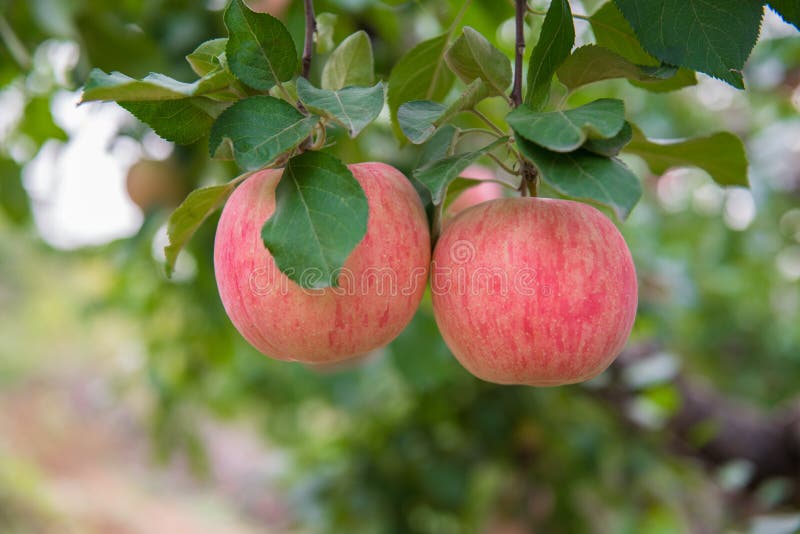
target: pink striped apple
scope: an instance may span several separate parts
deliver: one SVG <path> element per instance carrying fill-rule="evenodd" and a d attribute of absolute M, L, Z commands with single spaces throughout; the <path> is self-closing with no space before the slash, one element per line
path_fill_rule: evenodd
<path fill-rule="evenodd" d="M 510 198 L 486 202 L 465 210 L 445 226 L 434 251 L 431 278 L 435 319 L 445 341 L 461 364 L 478 378 L 495 383 L 552 386 L 585 381 L 601 373 L 616 357 L 627 341 L 634 321 L 637 304 L 637 283 L 635 269 L 628 247 L 614 224 L 597 209 L 581 202 L 536 198 Z"/>
<path fill-rule="evenodd" d="M 461 175 L 461 177 L 477 181 L 476 185 L 469 188 L 460 193 L 446 209 L 446 217 L 450 218 L 467 208 L 485 201 L 502 198 L 504 195 L 503 186 L 496 182 L 490 181 L 495 179 L 494 173 L 488 168 L 478 165 L 470 165 Z"/>
<path fill-rule="evenodd" d="M 430 240 L 426 218 L 420 199 L 410 182 L 397 169 L 381 163 L 361 163 L 349 167 L 366 193 L 369 211 L 366 235 L 345 262 L 337 288 L 305 289 L 293 282 L 279 270 L 261 238 L 261 227 L 275 210 L 275 189 L 282 175 L 282 170 L 265 170 L 251 176 L 237 188 L 227 202 L 220 219 L 216 235 L 214 254 L 215 274 L 221 299 L 228 315 L 239 332 L 258 350 L 276 359 L 315 363 L 331 363 L 358 356 L 387 344 L 403 330 L 417 309 L 425 288 L 430 259 Z"/>

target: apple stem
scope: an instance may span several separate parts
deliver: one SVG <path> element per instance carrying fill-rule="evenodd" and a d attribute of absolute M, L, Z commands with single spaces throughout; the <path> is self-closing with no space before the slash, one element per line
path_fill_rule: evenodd
<path fill-rule="evenodd" d="M 313 0 L 304 0 L 305 20 L 305 38 L 302 62 L 302 76 L 308 80 L 310 71 L 313 52 L 314 40 L 314 35 L 317 30 L 317 26 L 314 9 Z"/>
<path fill-rule="evenodd" d="M 524 20 L 527 10 L 527 0 L 516 0 L 515 21 L 516 40 L 515 57 L 515 66 L 514 73 L 513 88 L 510 96 L 513 107 L 518 107 L 522 101 L 522 81 L 523 57 L 525 48 L 524 31 Z"/>

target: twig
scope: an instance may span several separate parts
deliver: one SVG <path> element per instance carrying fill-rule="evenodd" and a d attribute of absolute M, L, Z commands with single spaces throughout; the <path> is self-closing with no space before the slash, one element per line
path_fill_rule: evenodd
<path fill-rule="evenodd" d="M 464 134 L 482 134 L 486 135 L 491 136 L 496 139 L 498 139 L 503 136 L 495 131 L 483 128 L 463 128 L 459 130 L 459 133 Z"/>
<path fill-rule="evenodd" d="M 304 0 L 305 16 L 305 38 L 302 62 L 302 76 L 307 79 L 309 75 L 310 71 L 313 52 L 314 40 L 314 35 L 317 30 L 317 25 L 314 10 L 313 0 Z"/>
<path fill-rule="evenodd" d="M 516 34 L 515 63 L 513 87 L 510 97 L 513 107 L 519 106 L 522 101 L 522 79 L 523 57 L 525 48 L 524 31 L 524 19 L 526 14 L 527 4 L 527 0 L 516 0 L 515 21 Z"/>
<path fill-rule="evenodd" d="M 490 152 L 486 155 L 491 159 L 506 172 L 509 174 L 513 175 L 517 174 L 515 170 L 508 166 L 503 162 L 496 156 Z"/>
<path fill-rule="evenodd" d="M 478 117 L 486 124 L 496 133 L 501 137 L 507 135 L 498 127 L 485 115 L 481 112 L 474 108 L 467 110 L 472 113 Z"/>

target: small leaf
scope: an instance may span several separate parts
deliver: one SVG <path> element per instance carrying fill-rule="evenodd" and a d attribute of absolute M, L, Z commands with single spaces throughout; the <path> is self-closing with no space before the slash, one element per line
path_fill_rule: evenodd
<path fill-rule="evenodd" d="M 393 124 L 395 128 L 395 132 L 398 138 L 401 134 L 397 120 L 397 113 L 401 104 L 414 100 L 442 100 L 448 93 L 454 82 L 454 74 L 445 66 L 444 57 L 447 46 L 448 36 L 444 34 L 418 44 L 403 56 L 395 65 L 389 77 L 387 96 Z"/>
<path fill-rule="evenodd" d="M 368 205 L 365 193 L 349 169 L 335 157 L 321 152 L 306 152 L 289 160 L 276 190 L 276 209 L 263 226 L 262 237 L 280 270 L 294 281 L 304 287 L 336 287 L 338 274 L 352 251 L 364 237 L 367 229 Z"/>
<path fill-rule="evenodd" d="M 444 199 L 447 188 L 451 182 L 457 178 L 467 167 L 495 148 L 506 143 L 509 139 L 505 137 L 497 140 L 485 147 L 476 151 L 460 154 L 431 162 L 422 167 L 415 170 L 413 176 L 430 190 L 434 205 L 440 205 Z"/>
<path fill-rule="evenodd" d="M 464 27 L 462 35 L 456 40 L 446 52 L 445 59 L 451 70 L 465 83 L 469 84 L 477 79 L 483 80 L 492 94 L 503 95 L 511 83 L 512 75 L 511 63 L 507 56 L 494 47 L 482 34 L 470 27 Z"/>
<path fill-rule="evenodd" d="M 626 121 L 618 134 L 613 137 L 605 139 L 589 139 L 583 144 L 582 148 L 596 154 L 608 157 L 616 156 L 632 139 L 632 129 L 630 124 Z"/>
<path fill-rule="evenodd" d="M 206 75 L 220 68 L 224 67 L 222 59 L 224 55 L 228 40 L 227 38 L 219 38 L 206 41 L 197 47 L 193 52 L 185 57 L 194 72 L 201 77 Z"/>
<path fill-rule="evenodd" d="M 436 129 L 435 123 L 447 109 L 445 105 L 435 102 L 427 100 L 417 100 L 402 104 L 398 111 L 398 121 L 401 129 L 406 136 L 412 143 L 419 144 L 423 143 L 435 133 Z"/>
<path fill-rule="evenodd" d="M 643 47 L 647 52 L 665 63 L 697 70 L 718 78 L 740 89 L 744 88 L 741 71 L 758 37 L 763 10 L 762 2 L 753 0 L 615 0 L 616 5 L 630 24 Z"/>
<path fill-rule="evenodd" d="M 316 34 L 316 49 L 317 53 L 324 54 L 329 53 L 334 47 L 334 40 L 333 42 L 335 28 L 338 17 L 334 14 L 325 12 L 326 13 L 321 13 L 316 16 L 317 29 Z"/>
<path fill-rule="evenodd" d="M 224 19 L 229 35 L 226 51 L 226 55 L 230 68 L 234 74 L 246 84 L 256 89 L 267 90 L 280 82 L 289 80 L 293 77 L 298 67 L 297 52 L 291 36 L 285 26 L 276 18 L 264 13 L 254 13 L 240 0 L 232 0 L 225 12 Z"/>
<path fill-rule="evenodd" d="M 559 80 L 567 86 L 570 90 L 599 81 L 617 78 L 625 78 L 632 81 L 641 82 L 644 87 L 649 83 L 659 83 L 676 75 L 678 68 L 670 66 L 655 66 L 637 65 L 617 54 L 605 48 L 594 45 L 588 45 L 575 50 L 560 67 L 557 72 Z"/>
<path fill-rule="evenodd" d="M 620 220 L 624 220 L 641 197 L 642 189 L 638 179 L 622 162 L 614 158 L 603 157 L 583 150 L 567 153 L 560 153 L 549 151 L 523 139 L 518 139 L 517 144 L 523 155 L 531 160 L 539 171 L 541 178 L 560 193 L 570 197 L 593 201 L 610 207 Z"/>
<path fill-rule="evenodd" d="M 403 132 L 412 143 L 420 144 L 426 141 L 443 124 L 460 112 L 471 109 L 488 95 L 488 91 L 484 82 L 480 79 L 475 79 L 470 83 L 462 94 L 449 106 L 426 100 L 411 101 L 403 104 L 398 111 L 398 121 Z"/>
<path fill-rule="evenodd" d="M 164 249 L 167 275 L 171 276 L 178 254 L 206 218 L 223 204 L 241 180 L 237 179 L 225 184 L 212 186 L 198 189 L 189 194 L 181 204 L 171 215 L 168 221 L 167 228 L 169 243 Z"/>
<path fill-rule="evenodd" d="M 218 68 L 192 83 L 180 82 L 162 74 L 152 73 L 141 80 L 137 80 L 118 72 L 106 73 L 98 69 L 93 69 L 90 73 L 81 96 L 81 102 L 93 101 L 144 102 L 178 100 L 196 96 L 208 96 L 212 93 L 220 91 L 237 83 L 229 71 Z"/>
<path fill-rule="evenodd" d="M 458 129 L 451 124 L 445 124 L 434 133 L 427 142 L 422 145 L 417 167 L 421 167 L 428 163 L 445 158 L 452 153 L 455 139 Z"/>
<path fill-rule="evenodd" d="M 709 136 L 670 142 L 655 142 L 648 140 L 638 128 L 633 127 L 633 140 L 625 147 L 625 151 L 641 156 L 653 172 L 660 175 L 670 168 L 692 166 L 705 170 L 719 185 L 748 187 L 748 162 L 743 142 L 736 136 L 728 132 L 719 132 Z"/>
<path fill-rule="evenodd" d="M 154 101 L 127 101 L 118 103 L 138 119 L 151 127 L 155 133 L 166 140 L 180 144 L 191 144 L 207 134 L 211 128 L 215 118 L 220 114 L 225 107 L 224 103 L 217 103 L 202 97 L 195 97 L 176 100 Z"/>
<path fill-rule="evenodd" d="M 305 116 L 287 102 L 268 96 L 255 96 L 237 102 L 220 115 L 212 127 L 209 142 L 210 152 L 213 157 L 218 151 L 223 143 L 230 144 L 237 164 L 244 170 L 257 170 L 272 163 L 281 155 L 295 148 L 310 135 L 314 126 L 319 121 L 316 116 Z"/>
<path fill-rule="evenodd" d="M 795 0 L 769 0 L 769 6 L 781 16 L 784 21 L 793 25 L 800 30 L 800 4 Z"/>
<path fill-rule="evenodd" d="M 375 87 L 358 87 L 350 86 L 337 91 L 315 88 L 304 78 L 298 78 L 297 83 L 297 89 L 298 97 L 310 111 L 330 117 L 347 129 L 350 137 L 354 138 L 369 124 L 378 117 L 383 107 L 385 94 L 383 85 L 380 81 Z"/>
<path fill-rule="evenodd" d="M 535 110 L 540 110 L 546 105 L 553 76 L 558 68 L 569 55 L 574 43 L 575 35 L 571 10 L 567 0 L 552 0 L 544 20 L 539 40 L 533 50 L 531 55 L 527 77 L 527 90 L 524 102 Z"/>
<path fill-rule="evenodd" d="M 348 86 L 372 86 L 374 82 L 374 62 L 372 46 L 368 35 L 363 31 L 359 31 L 344 39 L 328 58 L 323 68 L 321 79 L 321 88 L 331 90 L 338 90 Z"/>
<path fill-rule="evenodd" d="M 619 133 L 625 122 L 623 101 L 614 99 L 599 99 L 583 106 L 566 111 L 536 112 L 524 105 L 513 110 L 505 119 L 518 135 L 541 146 L 557 152 L 569 152 L 577 149 L 590 137 L 607 139 Z"/>
<path fill-rule="evenodd" d="M 594 13 L 590 18 L 592 30 L 599 45 L 616 53 L 634 64 L 653 67 L 662 66 L 661 62 L 646 52 L 642 47 L 631 26 L 611 0 Z M 629 80 L 632 85 L 644 88 L 652 92 L 666 92 L 697 84 L 695 72 L 684 68 L 679 68 L 677 73 L 671 78 L 661 81 L 651 81 L 644 83 L 634 80 Z"/>
<path fill-rule="evenodd" d="M 161 74 L 152 73 L 141 80 L 136 80 L 118 72 L 107 74 L 99 69 L 92 69 L 82 92 L 81 102 L 94 101 L 151 101 L 183 99 L 192 96 L 196 96 L 198 82 L 192 83 L 180 82 Z"/>

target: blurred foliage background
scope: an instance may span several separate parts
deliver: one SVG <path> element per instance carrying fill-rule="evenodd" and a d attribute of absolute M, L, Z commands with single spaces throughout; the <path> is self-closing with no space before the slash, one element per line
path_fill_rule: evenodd
<path fill-rule="evenodd" d="M 759 419 L 778 425 L 796 410 L 800 365 L 800 36 L 770 12 L 746 72 L 746 94 L 700 74 L 698 86 L 656 96 L 617 80 L 595 84 L 569 97 L 571 106 L 604 96 L 625 98 L 628 115 L 652 137 L 674 138 L 731 129 L 747 143 L 752 189 L 721 189 L 700 171 L 679 169 L 655 177 L 634 157 L 626 160 L 644 179 L 645 196 L 623 228 L 640 276 L 640 307 L 630 346 L 632 357 L 589 384 L 551 389 L 495 386 L 478 381 L 457 365 L 439 336 L 427 297 L 412 323 L 393 344 L 349 368 L 317 369 L 273 361 L 258 354 L 238 335 L 223 312 L 213 277 L 212 251 L 215 220 L 206 222 L 182 255 L 172 281 L 163 276 L 164 224 L 172 208 L 191 188 L 232 178 L 237 170 L 226 163 L 208 161 L 205 144 L 172 148 L 114 104 L 75 106 L 83 80 L 92 66 L 138 77 L 155 70 L 188 80 L 185 56 L 206 39 L 225 35 L 221 0 L 0 0 L 0 532 L 343 532 L 719 532 L 723 531 L 794 532 L 800 522 L 799 467 L 762 476 L 756 461 L 706 454 L 725 430 L 711 417 L 676 432 L 687 380 L 723 400 L 732 421 Z M 412 44 L 448 29 L 461 0 L 318 0 L 320 58 L 350 32 L 364 28 L 372 38 L 380 78 Z M 332 149 L 347 162 L 380 160 L 408 171 L 419 157 L 414 146 L 399 147 L 385 118 L 354 141 L 340 135 Z M 462 22 L 479 30 L 510 56 L 513 49 L 513 9 L 503 1 L 473 0 Z M 250 5 L 282 17 L 300 44 L 303 28 L 301 1 L 261 0 Z M 766 422 L 764 433 L 732 435 L 769 448 L 775 438 Z M 591 13 L 601 1 L 572 2 L 574 11 Z M 501 121 L 503 106 L 487 102 L 483 112 Z M 589 25 L 576 19 L 579 40 L 591 41 Z M 542 20 L 532 15 L 529 34 L 535 38 Z"/>

